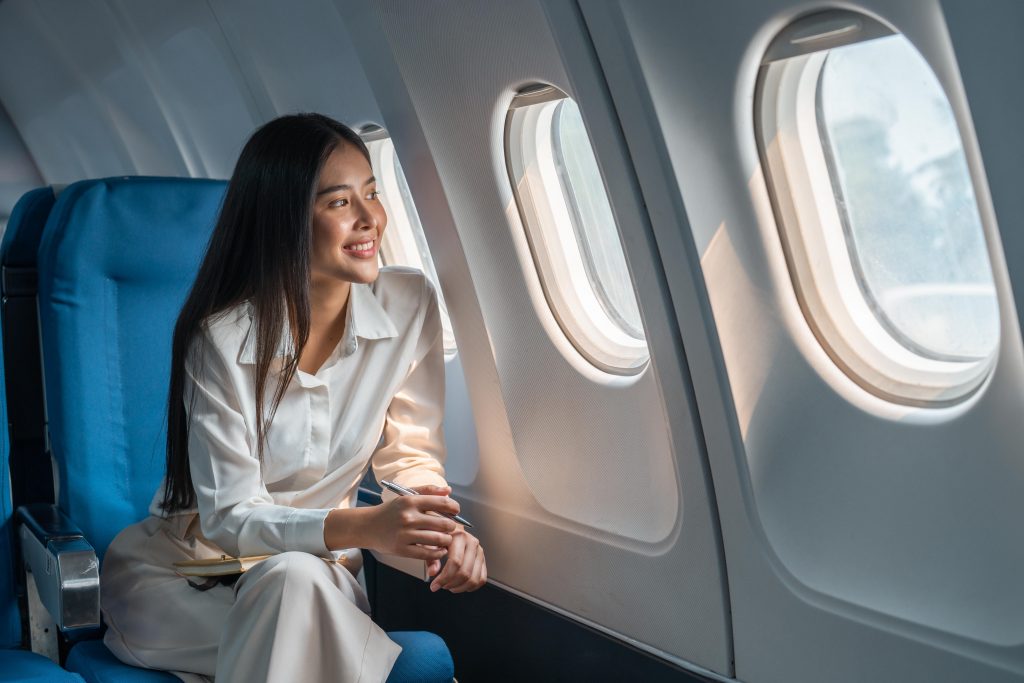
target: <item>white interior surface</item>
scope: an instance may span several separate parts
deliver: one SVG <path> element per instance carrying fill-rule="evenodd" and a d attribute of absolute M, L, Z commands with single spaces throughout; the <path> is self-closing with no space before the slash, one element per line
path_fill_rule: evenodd
<path fill-rule="evenodd" d="M 557 3 L 548 17 L 540 3 L 464 3 L 340 2 L 385 119 L 403 162 L 445 290 L 476 415 L 482 453 L 474 486 L 456 488 L 456 495 L 480 532 L 492 577 L 513 589 L 673 659 L 690 661 L 722 673 L 730 672 L 727 612 L 705 464 L 696 430 L 685 366 L 646 221 L 638 203 L 618 129 L 584 39 L 567 2 Z M 537 306 L 539 281 L 529 257 L 504 163 L 504 123 L 508 105 L 519 87 L 538 82 L 553 84 L 577 99 L 588 122 L 633 270 L 651 348 L 652 364 L 637 377 L 621 378 L 599 372 L 573 351 L 549 309 Z M 556 45 L 552 28 L 571 41 Z"/>
<path fill-rule="evenodd" d="M 900 407 L 866 393 L 828 359 L 801 313 L 785 263 L 754 141 L 754 90 L 761 57 L 775 33 L 793 19 L 821 5 L 783 0 L 755 0 L 697 5 L 660 0 L 642 3 L 585 1 L 581 3 L 621 119 L 663 256 L 701 267 L 704 277 L 695 281 L 685 268 L 667 269 L 686 345 L 715 484 L 729 573 L 737 678 L 749 681 L 1018 680 L 1024 671 L 1024 548 L 1018 531 L 1024 511 L 1024 467 L 1021 460 L 1024 364 L 1010 277 L 1024 266 L 1019 248 L 1004 260 L 996 218 L 1006 231 L 1019 223 L 1021 192 L 1008 189 L 1006 210 L 994 190 L 994 214 L 984 182 L 975 181 L 990 250 L 1003 323 L 999 355 L 990 378 L 977 394 L 955 408 L 934 410 Z M 956 110 L 971 169 L 981 172 L 980 157 L 956 63 L 976 53 L 993 70 L 987 26 L 1024 26 L 1021 7 L 1008 2 L 989 6 L 956 44 L 956 58 L 943 21 L 943 3 L 922 0 L 911 3 L 864 2 L 865 11 L 884 17 L 914 43 L 935 70 Z M 998 79 L 983 75 L 986 98 L 971 102 L 971 110 L 1000 109 L 987 133 L 996 146 L 1005 134 L 1017 141 L 1016 153 L 993 157 L 985 149 L 987 175 L 1007 184 L 1019 179 L 1020 130 L 991 85 L 995 80 L 1021 103 L 1021 42 L 1005 30 Z M 963 2 L 956 16 L 980 13 L 980 6 Z"/>

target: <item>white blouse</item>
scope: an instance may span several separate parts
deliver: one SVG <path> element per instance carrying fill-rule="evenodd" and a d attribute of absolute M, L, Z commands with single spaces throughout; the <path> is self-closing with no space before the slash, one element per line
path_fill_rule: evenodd
<path fill-rule="evenodd" d="M 436 291 L 421 271 L 403 266 L 387 266 L 372 284 L 352 283 L 344 337 L 315 375 L 297 370 L 268 429 L 262 468 L 256 454 L 255 350 L 256 338 L 251 305 L 243 304 L 204 321 L 198 356 L 186 362 L 186 407 L 194 393 L 189 440 L 189 460 L 203 535 L 228 553 L 241 556 L 301 551 L 319 555 L 331 554 L 324 541 L 324 521 L 330 509 L 354 506 L 359 484 L 371 465 L 378 480 L 387 478 L 409 487 L 445 484 L 443 464 L 446 452 L 442 428 L 445 386 L 442 331 Z M 273 365 L 267 382 L 265 410 L 270 410 L 277 381 Z M 290 333 L 285 328 L 276 355 L 285 356 L 294 351 Z M 151 502 L 150 513 L 159 516 L 163 490 L 162 484 Z"/>

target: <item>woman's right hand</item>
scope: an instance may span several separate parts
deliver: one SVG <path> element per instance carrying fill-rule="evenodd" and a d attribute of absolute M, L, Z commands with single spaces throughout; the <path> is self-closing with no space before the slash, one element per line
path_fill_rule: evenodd
<path fill-rule="evenodd" d="M 332 510 L 325 523 L 325 541 L 329 548 L 360 547 L 400 556 L 429 561 L 443 559 L 452 540 L 451 534 L 458 526 L 450 519 L 429 513 L 433 512 L 459 514 L 459 504 L 443 495 L 427 495 L 401 496 L 377 506 Z"/>

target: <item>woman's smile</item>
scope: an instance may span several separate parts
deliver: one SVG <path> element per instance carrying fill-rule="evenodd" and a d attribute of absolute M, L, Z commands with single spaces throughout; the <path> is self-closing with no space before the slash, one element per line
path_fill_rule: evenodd
<path fill-rule="evenodd" d="M 371 238 L 352 245 L 342 247 L 344 251 L 355 258 L 364 259 L 370 259 L 375 257 L 377 252 L 379 239 L 375 238 Z"/>

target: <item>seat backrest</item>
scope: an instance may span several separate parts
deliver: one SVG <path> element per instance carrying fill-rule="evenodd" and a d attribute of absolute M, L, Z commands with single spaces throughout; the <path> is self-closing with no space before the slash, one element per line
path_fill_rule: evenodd
<path fill-rule="evenodd" d="M 19 647 L 21 642 L 20 618 L 16 595 L 16 569 L 14 553 L 14 538 L 13 507 L 8 464 L 9 460 L 7 403 L 4 392 L 0 392 L 0 649 L 10 649 Z M 0 382 L 3 378 L 3 364 L 0 362 Z"/>
<path fill-rule="evenodd" d="M 219 210 L 226 185 L 223 181 L 135 177 L 85 181 L 69 185 L 60 195 L 47 222 L 38 253 L 40 322 L 50 441 L 58 471 L 60 505 L 82 529 L 101 557 L 117 532 L 145 516 L 150 499 L 164 472 L 167 399 L 172 328 L 198 269 Z"/>
<path fill-rule="evenodd" d="M 45 440 L 45 421 L 38 327 L 37 298 L 37 251 L 43 230 L 55 200 L 53 188 L 43 187 L 29 192 L 22 196 L 14 207 L 0 245 L 0 310 L 7 381 L 5 385 L 9 408 L 10 472 L 14 507 L 35 502 L 53 503 L 53 481 L 49 455 Z"/>

